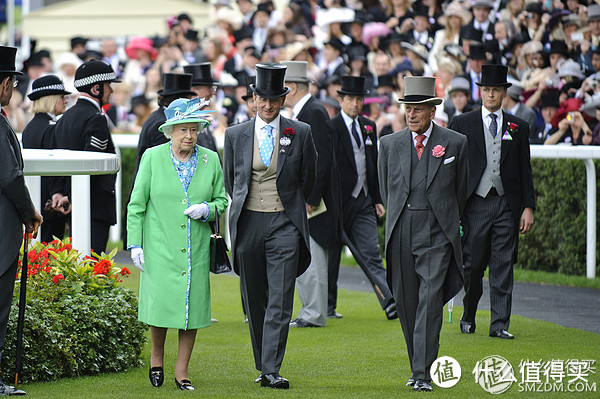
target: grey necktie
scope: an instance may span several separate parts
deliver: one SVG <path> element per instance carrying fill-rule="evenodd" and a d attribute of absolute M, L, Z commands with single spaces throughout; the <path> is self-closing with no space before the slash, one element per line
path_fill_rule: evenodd
<path fill-rule="evenodd" d="M 490 132 L 493 138 L 495 138 L 497 135 L 498 126 L 497 125 L 497 115 L 493 113 L 491 113 L 490 116 L 492 119 L 491 123 L 490 124 Z"/>

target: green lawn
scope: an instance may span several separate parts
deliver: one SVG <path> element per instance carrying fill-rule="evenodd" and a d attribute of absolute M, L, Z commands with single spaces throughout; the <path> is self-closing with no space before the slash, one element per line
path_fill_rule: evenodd
<path fill-rule="evenodd" d="M 394 398 L 425 394 L 412 393 L 404 384 L 410 373 L 400 322 L 386 320 L 374 294 L 343 290 L 339 292 L 339 312 L 345 316 L 340 320 L 329 320 L 326 328 L 291 330 L 281 374 L 291 381 L 290 391 L 276 391 L 260 387 L 252 382 L 258 373 L 254 368 L 247 324 L 243 323 L 239 291 L 239 280 L 235 276 L 212 276 L 213 316 L 220 321 L 212 326 L 199 332 L 190 367 L 190 378 L 196 388 L 196 392 L 183 392 L 176 389 L 173 377 L 176 349 L 176 331 L 169 331 L 165 362 L 166 377 L 164 386 L 158 389 L 149 384 L 147 366 L 127 372 L 42 383 L 21 385 L 31 398 L 132 398 L 189 396 L 200 397 L 253 398 L 274 397 L 299 398 Z M 441 355 L 453 356 L 462 366 L 462 379 L 454 388 L 444 389 L 434 386 L 434 396 L 442 398 L 464 398 L 487 397 L 491 396 L 474 382 L 472 371 L 477 361 L 489 355 L 501 355 L 511 362 L 519 380 L 518 366 L 521 359 L 539 360 L 600 359 L 600 335 L 513 315 L 510 331 L 516 335 L 515 341 L 504 341 L 486 337 L 490 312 L 478 312 L 479 331 L 474 335 L 461 335 L 456 322 L 448 324 L 446 316 L 441 336 Z M 519 393 L 516 382 L 501 398 L 541 398 L 566 397 L 567 393 Z M 599 398 L 599 386 L 596 392 L 576 394 L 578 398 Z M 138 273 L 133 271 L 132 278 L 125 281 L 128 286 L 136 289 Z M 600 374 L 593 374 L 589 381 L 600 386 Z M 150 343 L 144 349 L 144 360 L 148 362 Z M 455 321 L 463 310 L 455 307 Z M 296 299 L 296 312 L 300 303 Z"/>

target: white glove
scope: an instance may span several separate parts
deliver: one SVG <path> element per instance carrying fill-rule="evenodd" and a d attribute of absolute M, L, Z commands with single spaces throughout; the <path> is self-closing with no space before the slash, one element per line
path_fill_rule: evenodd
<path fill-rule="evenodd" d="M 189 207 L 184 211 L 184 215 L 186 215 L 192 218 L 193 219 L 206 219 L 209 215 L 210 209 L 208 205 L 204 203 L 200 204 L 194 204 Z"/>
<path fill-rule="evenodd" d="M 135 247 L 131 249 L 131 257 L 134 264 L 139 270 L 143 272 L 144 270 L 142 266 L 140 265 L 145 263 L 143 250 L 144 249 Z"/>

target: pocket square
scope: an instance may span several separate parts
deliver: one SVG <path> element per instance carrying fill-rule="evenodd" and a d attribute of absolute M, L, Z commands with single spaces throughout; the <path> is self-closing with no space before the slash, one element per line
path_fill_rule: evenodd
<path fill-rule="evenodd" d="M 455 160 L 455 156 L 451 156 L 453 157 L 450 157 L 444 160 L 443 162 L 444 164 L 448 164 L 454 161 Z"/>

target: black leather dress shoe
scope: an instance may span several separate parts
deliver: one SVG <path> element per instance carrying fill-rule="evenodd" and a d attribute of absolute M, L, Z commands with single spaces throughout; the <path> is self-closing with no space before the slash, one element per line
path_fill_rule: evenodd
<path fill-rule="evenodd" d="M 4 384 L 1 380 L 0 382 L 0 396 L 21 396 L 26 395 L 26 392 L 9 385 Z"/>
<path fill-rule="evenodd" d="M 306 327 L 320 327 L 316 325 L 305 320 L 298 318 L 297 318 L 291 322 L 290 323 L 290 327 L 297 327 L 301 328 Z"/>
<path fill-rule="evenodd" d="M 405 385 L 407 387 L 414 387 L 415 383 L 415 379 L 412 377 L 410 377 Z"/>
<path fill-rule="evenodd" d="M 151 384 L 155 387 L 161 387 L 164 381 L 164 372 L 163 367 L 151 367 L 149 371 L 149 377 Z"/>
<path fill-rule="evenodd" d="M 460 321 L 460 328 L 462 333 L 465 334 L 473 334 L 475 331 L 475 323 L 468 322 L 464 321 Z"/>
<path fill-rule="evenodd" d="M 256 383 L 260 383 L 262 380 L 263 375 L 262 373 L 253 381 Z"/>
<path fill-rule="evenodd" d="M 338 319 L 339 319 L 343 318 L 342 314 L 339 313 L 335 311 L 331 311 L 333 312 L 329 312 L 328 311 L 327 318 Z"/>
<path fill-rule="evenodd" d="M 289 381 L 278 374 L 274 373 L 269 374 L 265 374 L 262 376 L 261 385 L 262 387 L 266 387 L 278 389 L 289 389 Z"/>
<path fill-rule="evenodd" d="M 415 391 L 427 392 L 431 392 L 432 390 L 432 386 L 430 381 L 421 379 L 418 379 L 415 383 L 413 389 Z"/>
<path fill-rule="evenodd" d="M 488 335 L 491 337 L 499 338 L 504 339 L 514 339 L 514 335 L 503 329 L 500 329 Z"/>
<path fill-rule="evenodd" d="M 178 381 L 176 377 L 175 380 L 177 387 L 181 390 L 186 390 L 193 391 L 195 388 L 192 386 L 191 381 L 186 379 L 179 381 Z"/>

